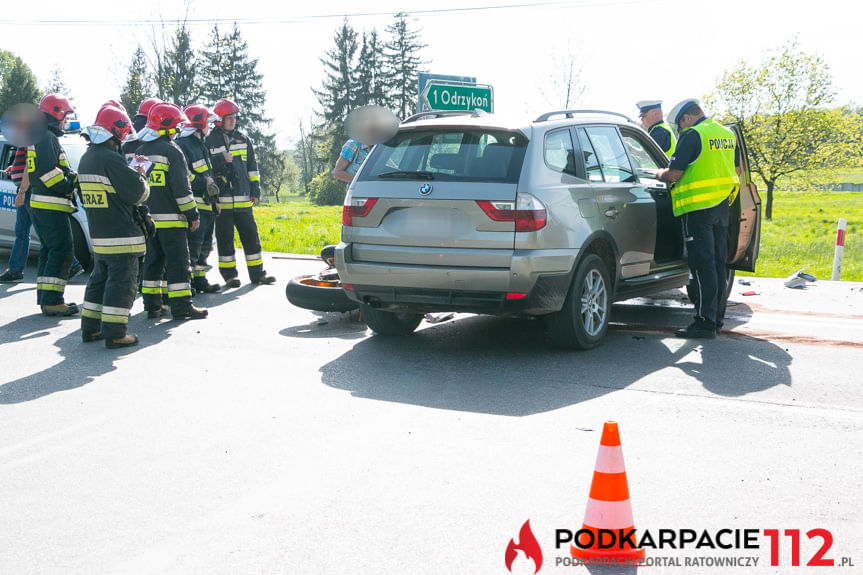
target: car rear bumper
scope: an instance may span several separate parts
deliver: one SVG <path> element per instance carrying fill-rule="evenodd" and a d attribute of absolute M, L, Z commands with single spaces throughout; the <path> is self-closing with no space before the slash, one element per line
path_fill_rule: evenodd
<path fill-rule="evenodd" d="M 336 248 L 336 264 L 342 283 L 353 286 L 347 293 L 356 301 L 384 309 L 421 312 L 432 311 L 457 311 L 475 313 L 540 315 L 557 311 L 562 307 L 571 282 L 571 275 L 579 250 L 517 250 L 512 252 L 509 267 L 453 266 L 435 266 L 353 261 L 351 245 L 343 243 Z M 524 298 L 514 294 L 527 294 Z"/>

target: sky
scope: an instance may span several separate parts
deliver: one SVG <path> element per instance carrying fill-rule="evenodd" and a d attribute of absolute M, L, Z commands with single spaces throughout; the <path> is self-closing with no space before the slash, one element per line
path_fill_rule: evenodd
<path fill-rule="evenodd" d="M 59 67 L 84 125 L 91 123 L 99 106 L 108 99 L 119 99 L 131 57 L 138 44 L 149 47 L 156 21 L 189 18 L 194 44 L 205 44 L 214 23 L 194 20 L 220 19 L 227 28 L 237 18 L 252 57 L 259 59 L 258 68 L 268 95 L 267 109 L 279 145 L 286 148 L 297 141 L 299 121 L 308 124 L 318 106 L 311 88 L 320 88 L 324 73 L 320 58 L 334 46 L 333 36 L 345 17 L 358 32 L 376 29 L 382 36 L 398 10 L 410 13 L 410 27 L 420 31 L 426 71 L 437 74 L 466 75 L 493 86 L 495 112 L 532 117 L 560 107 L 561 99 L 551 87 L 569 56 L 574 54 L 586 89 L 576 107 L 609 110 L 637 117 L 636 100 L 661 98 L 666 112 L 680 99 L 707 95 L 723 72 L 744 60 L 757 64 L 767 51 L 796 38 L 803 50 L 821 55 L 830 66 L 838 93 L 835 104 L 863 103 L 863 76 L 857 36 L 863 4 L 839 0 L 803 1 L 726 0 L 718 3 L 699 0 L 579 0 L 554 2 L 541 0 L 475 0 L 422 2 L 414 0 L 365 2 L 325 1 L 298 3 L 214 0 L 153 0 L 146 2 L 39 0 L 38 11 L 22 10 L 20 17 L 7 9 L 0 17 L 0 48 L 14 52 L 30 66 L 43 87 L 48 83 L 53 68 Z"/>

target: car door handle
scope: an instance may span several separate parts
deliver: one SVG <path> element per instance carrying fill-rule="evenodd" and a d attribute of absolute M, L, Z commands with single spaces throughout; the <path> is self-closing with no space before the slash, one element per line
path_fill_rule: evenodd
<path fill-rule="evenodd" d="M 617 217 L 619 213 L 616 207 L 611 207 L 604 212 L 606 216 L 613 219 Z"/>
<path fill-rule="evenodd" d="M 653 195 L 657 197 L 661 197 L 662 198 L 667 197 L 668 193 L 668 189 L 666 188 L 648 188 L 648 191 Z"/>

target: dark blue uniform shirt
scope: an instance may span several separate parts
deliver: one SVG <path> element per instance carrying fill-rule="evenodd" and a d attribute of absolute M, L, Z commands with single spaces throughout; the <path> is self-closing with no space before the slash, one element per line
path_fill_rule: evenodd
<path fill-rule="evenodd" d="M 648 133 L 652 138 L 660 147 L 663 151 L 667 152 L 671 146 L 671 134 L 666 130 L 661 128 L 655 129 L 662 124 L 662 120 L 653 125 L 648 129 Z"/>

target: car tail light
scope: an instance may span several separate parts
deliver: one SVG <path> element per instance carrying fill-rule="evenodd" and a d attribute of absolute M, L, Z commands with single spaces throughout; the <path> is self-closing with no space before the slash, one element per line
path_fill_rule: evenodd
<path fill-rule="evenodd" d="M 366 217 L 377 202 L 377 198 L 351 198 L 350 203 L 343 206 L 342 223 L 345 226 L 352 226 L 354 217 Z"/>
<path fill-rule="evenodd" d="M 516 232 L 528 232 L 540 230 L 547 224 L 547 212 L 545 207 L 535 196 L 519 193 L 515 202 L 479 200 L 475 201 L 487 216 L 494 221 L 514 221 Z"/>
<path fill-rule="evenodd" d="M 507 292 L 506 295 L 506 300 L 518 300 L 525 299 L 528 295 L 525 293 Z"/>
<path fill-rule="evenodd" d="M 354 291 L 354 285 L 352 284 L 347 283 L 342 283 L 341 286 L 344 290 Z"/>

